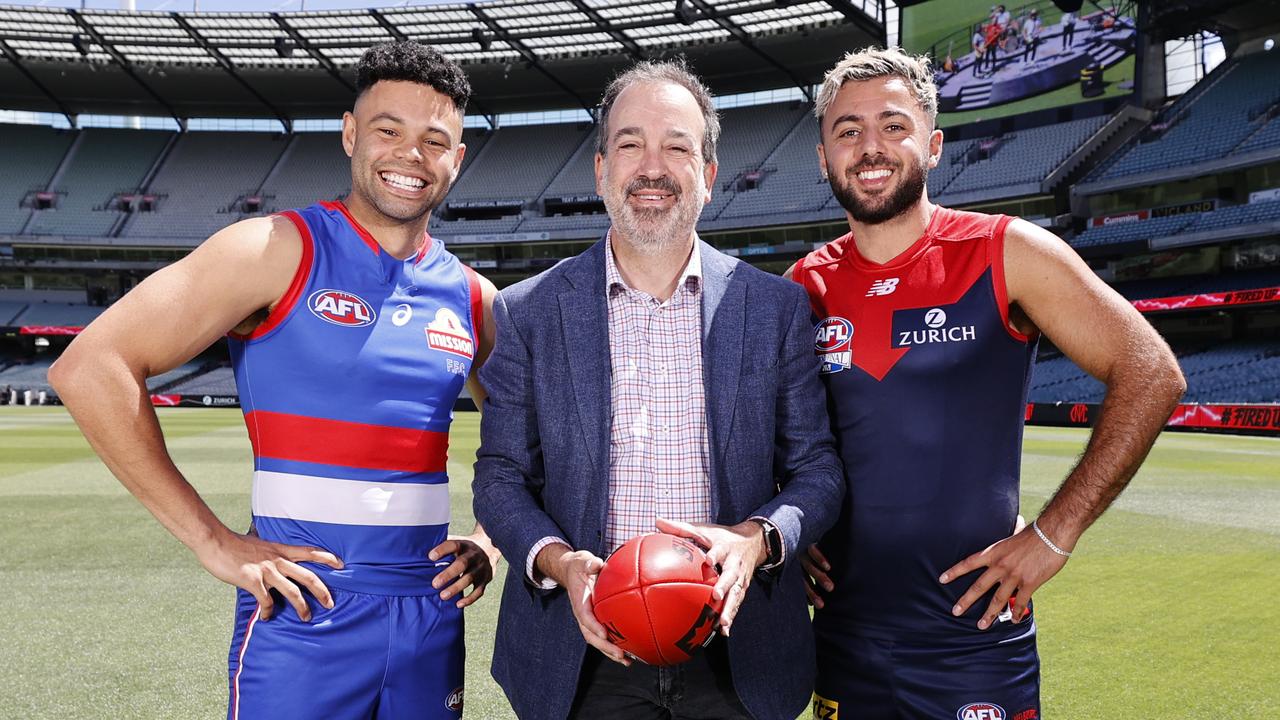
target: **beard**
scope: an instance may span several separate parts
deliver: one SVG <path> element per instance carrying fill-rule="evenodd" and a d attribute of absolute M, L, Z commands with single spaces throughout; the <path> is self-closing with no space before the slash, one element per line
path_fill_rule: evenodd
<path fill-rule="evenodd" d="M 886 195 L 880 195 L 867 199 L 859 198 L 854 187 L 856 173 L 878 167 L 890 166 L 898 173 L 902 173 L 904 165 L 889 162 L 883 155 L 879 155 L 873 160 L 861 163 L 849 169 L 843 179 L 832 173 L 829 181 L 833 193 L 839 203 L 855 221 L 868 225 L 878 225 L 901 215 L 921 200 L 927 183 L 928 167 L 923 159 L 911 165 L 896 187 Z"/>
<path fill-rule="evenodd" d="M 666 175 L 653 179 L 638 177 L 631 180 L 621 187 L 614 185 L 607 187 L 603 199 L 608 214 L 622 239 L 637 252 L 649 256 L 660 255 L 671 246 L 682 246 L 692 231 L 701 213 L 706 190 L 702 173 L 697 173 L 695 186 L 684 192 L 675 180 Z M 657 190 L 674 194 L 676 201 L 671 209 L 651 208 L 634 208 L 626 202 L 629 195 L 642 190 Z"/>

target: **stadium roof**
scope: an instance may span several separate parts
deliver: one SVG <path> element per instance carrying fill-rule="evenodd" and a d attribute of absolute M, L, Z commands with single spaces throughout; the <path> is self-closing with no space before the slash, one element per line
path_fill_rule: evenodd
<path fill-rule="evenodd" d="M 276 117 L 286 124 L 296 118 L 333 117 L 350 106 L 353 90 L 352 66 L 365 48 L 384 41 L 411 39 L 433 44 L 464 65 L 476 91 L 475 112 L 485 114 L 570 107 L 592 108 L 607 81 L 631 60 L 684 54 L 717 94 L 813 84 L 842 52 L 884 40 L 886 0 L 494 0 L 484 3 L 390 7 L 318 12 L 247 13 L 139 12 L 0 5 L 0 108 L 75 114 L 88 113 L 190 117 Z"/>

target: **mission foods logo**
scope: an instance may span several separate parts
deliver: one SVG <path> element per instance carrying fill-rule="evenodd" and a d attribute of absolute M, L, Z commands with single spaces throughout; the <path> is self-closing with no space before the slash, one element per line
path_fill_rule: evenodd
<path fill-rule="evenodd" d="M 372 324 L 377 317 L 373 309 L 366 301 L 353 294 L 333 289 L 325 289 L 314 292 L 308 300 L 308 306 L 312 313 L 324 321 L 337 325 L 349 327 L 360 327 Z"/>
<path fill-rule="evenodd" d="M 851 341 L 854 331 L 852 323 L 846 319 L 839 317 L 828 317 L 815 326 L 815 336 L 814 345 L 816 353 L 822 358 L 821 374 L 829 374 L 839 372 L 849 368 L 852 363 Z"/>
<path fill-rule="evenodd" d="M 457 315 L 448 308 L 440 308 L 437 312 L 434 319 L 426 328 L 428 343 L 431 348 L 463 357 L 469 360 L 474 357 L 474 342 L 467 329 L 463 327 Z"/>

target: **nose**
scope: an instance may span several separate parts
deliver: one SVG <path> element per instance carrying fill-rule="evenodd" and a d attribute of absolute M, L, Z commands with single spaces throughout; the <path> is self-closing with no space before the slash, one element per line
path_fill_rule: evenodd
<path fill-rule="evenodd" d="M 396 149 L 395 153 L 396 157 L 410 163 L 418 164 L 422 163 L 425 159 L 424 155 L 416 143 L 406 141 L 401 143 Z"/>
<path fill-rule="evenodd" d="M 637 174 L 652 180 L 662 176 L 666 174 L 666 168 L 661 146 L 651 144 L 646 146 L 641 157 L 637 170 Z"/>
<path fill-rule="evenodd" d="M 883 155 L 885 146 L 883 139 L 878 131 L 873 128 L 869 128 L 858 134 L 859 146 L 863 156 L 873 158 L 878 155 Z"/>

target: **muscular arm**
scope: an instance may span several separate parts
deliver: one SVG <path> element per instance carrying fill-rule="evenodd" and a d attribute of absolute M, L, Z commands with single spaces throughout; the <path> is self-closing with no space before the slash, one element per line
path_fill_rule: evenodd
<path fill-rule="evenodd" d="M 249 219 L 218 232 L 185 258 L 153 274 L 86 328 L 49 370 L 49 380 L 96 452 L 121 483 L 179 540 L 190 548 L 212 575 L 254 593 L 263 605 L 264 617 L 270 615 L 271 603 L 267 586 L 276 587 L 307 616 L 305 603 L 285 574 L 309 586 L 323 602 L 329 596 L 316 577 L 293 561 L 322 562 L 341 567 L 333 555 L 307 548 L 289 548 L 238 536 L 221 523 L 175 466 L 168 453 L 145 384 L 146 378 L 181 365 L 251 316 L 274 303 L 286 290 L 302 257 L 300 235 L 286 218 Z"/>
<path fill-rule="evenodd" d="M 1003 259 L 1013 326 L 1023 333 L 1042 331 L 1073 361 L 1108 387 L 1103 405 L 1084 454 L 1034 523 L 1056 545 L 1070 552 L 1084 531 L 1105 511 L 1133 477 L 1184 392 L 1185 382 L 1169 346 L 1129 303 L 1099 279 L 1065 243 L 1043 229 L 1020 220 L 1008 225 Z M 958 616 L 995 585 L 1000 585 L 978 625 L 985 630 L 1016 591 L 1013 618 L 1021 619 L 1033 592 L 1065 566 L 1066 557 L 1055 553 L 1035 534 L 1022 531 L 964 560 L 941 575 L 943 584 L 981 567 L 987 567 L 952 610 Z"/>
<path fill-rule="evenodd" d="M 1005 257 L 1009 302 L 1021 310 L 1023 330 L 1033 323 L 1081 368 L 1106 385 L 1106 395 L 1085 452 L 1038 518 L 1038 526 L 1057 544 L 1070 550 L 1084 531 L 1106 510 L 1135 474 L 1185 391 L 1185 382 L 1175 358 L 1168 345 L 1130 303 L 1099 279 L 1066 244 L 1041 228 L 1024 221 L 1014 221 L 1007 232 Z"/>

